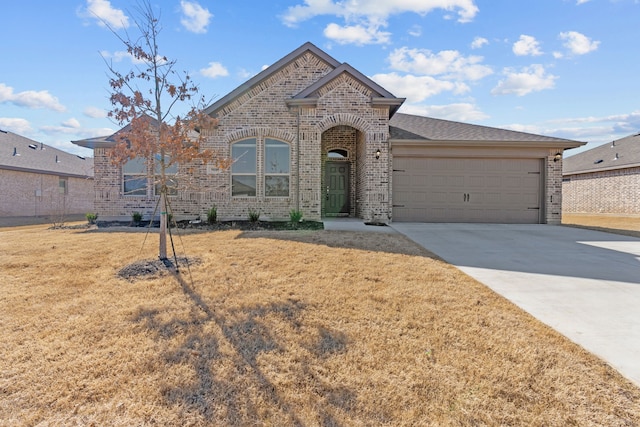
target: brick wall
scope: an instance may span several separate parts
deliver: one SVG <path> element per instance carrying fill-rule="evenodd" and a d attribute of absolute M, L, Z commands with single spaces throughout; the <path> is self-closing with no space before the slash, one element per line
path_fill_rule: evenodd
<path fill-rule="evenodd" d="M 640 214 L 640 167 L 622 169 L 565 176 L 563 182 L 563 211 L 567 213 L 590 213 L 623 214 L 636 215 Z"/>
<path fill-rule="evenodd" d="M 386 147 L 388 139 L 388 108 L 372 108 L 370 90 L 348 75 L 340 76 L 311 96 L 318 99 L 316 106 L 288 107 L 286 101 L 332 71 L 333 67 L 311 53 L 306 53 L 253 88 L 217 111 L 219 126 L 206 134 L 206 146 L 229 158 L 231 144 L 246 138 L 255 138 L 257 142 L 257 193 L 255 197 L 231 197 L 231 170 L 217 170 L 210 166 L 198 166 L 190 176 L 188 188 L 181 188 L 178 195 L 169 199 L 176 218 L 205 218 L 207 209 L 215 205 L 220 219 L 247 219 L 249 209 L 261 211 L 261 219 L 279 220 L 288 219 L 290 210 L 301 209 L 305 219 L 320 220 L 322 216 L 324 169 L 328 150 L 335 148 L 349 149 L 352 174 L 351 181 L 352 214 L 367 220 L 389 220 L 388 157 Z M 122 196 L 122 173 L 110 163 L 106 149 L 95 150 L 96 209 L 103 218 L 116 217 L 129 217 L 134 210 L 150 216 L 155 208 L 156 198 L 150 193 L 145 196 Z M 266 138 L 274 138 L 290 145 L 290 192 L 288 197 L 266 197 L 264 190 L 264 146 Z M 380 160 L 374 159 L 377 148 L 385 152 Z"/>
<path fill-rule="evenodd" d="M 54 175 L 8 170 L 0 170 L 0 216 L 62 216 L 68 214 L 83 214 L 94 211 L 94 188 L 92 179 L 70 177 L 62 178 L 67 180 L 67 190 L 66 194 L 60 190 L 60 176 Z"/>
<path fill-rule="evenodd" d="M 558 151 L 554 149 L 549 152 L 546 161 L 546 168 L 544 180 L 545 180 L 545 217 L 544 221 L 548 224 L 557 225 L 561 224 L 562 216 L 562 159 L 555 160 L 555 156 Z"/>

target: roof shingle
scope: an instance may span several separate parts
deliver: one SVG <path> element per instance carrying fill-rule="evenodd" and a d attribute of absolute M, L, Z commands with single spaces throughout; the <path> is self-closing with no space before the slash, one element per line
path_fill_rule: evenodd
<path fill-rule="evenodd" d="M 634 167 L 640 166 L 640 134 L 637 133 L 612 142 L 604 144 L 566 158 L 563 162 L 563 174 L 567 175 Z"/>
<path fill-rule="evenodd" d="M 66 176 L 85 177 L 93 177 L 93 158 L 83 158 L 7 131 L 0 131 L 0 169 L 6 169 Z"/>
<path fill-rule="evenodd" d="M 471 124 L 400 113 L 396 113 L 390 120 L 390 139 L 395 140 L 414 140 L 420 138 L 425 140 L 446 141 L 523 142 L 543 142 L 568 143 L 567 148 L 584 144 L 571 140 L 503 129 Z"/>

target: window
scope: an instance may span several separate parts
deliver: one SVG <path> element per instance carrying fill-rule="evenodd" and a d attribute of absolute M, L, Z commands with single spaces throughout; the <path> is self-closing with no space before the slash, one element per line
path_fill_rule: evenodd
<path fill-rule="evenodd" d="M 240 141 L 232 145 L 231 154 L 234 162 L 231 168 L 232 180 L 232 196 L 237 196 L 256 197 L 256 139 L 253 138 Z"/>
<path fill-rule="evenodd" d="M 65 195 L 69 194 L 68 193 L 68 182 L 67 178 L 60 177 L 59 180 L 59 193 Z"/>
<path fill-rule="evenodd" d="M 177 195 L 178 191 L 178 181 L 176 176 L 178 172 L 178 164 L 174 164 L 165 168 L 167 191 L 167 196 L 173 196 Z M 161 187 L 159 182 L 161 174 L 161 165 L 160 163 L 161 155 L 157 154 L 155 157 L 155 162 L 154 166 L 155 172 L 155 185 L 154 187 L 155 195 L 159 196 L 161 193 Z M 168 164 L 170 160 L 169 156 L 165 156 L 165 164 Z"/>
<path fill-rule="evenodd" d="M 331 158 L 348 158 L 348 153 L 346 150 L 340 149 L 333 149 L 328 152 L 328 157 Z"/>
<path fill-rule="evenodd" d="M 124 195 L 139 196 L 146 196 L 147 190 L 147 175 L 148 177 L 147 163 L 145 159 L 137 157 L 129 160 L 123 165 L 123 191 Z"/>
<path fill-rule="evenodd" d="M 266 139 L 265 142 L 265 196 L 270 197 L 289 197 L 289 192 L 290 155 L 290 148 L 288 144 L 283 142 L 271 139 Z"/>

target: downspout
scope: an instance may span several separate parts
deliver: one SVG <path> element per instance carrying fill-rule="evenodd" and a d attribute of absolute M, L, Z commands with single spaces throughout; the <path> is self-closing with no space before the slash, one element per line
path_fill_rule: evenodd
<path fill-rule="evenodd" d="M 392 165 L 392 158 L 391 160 L 392 153 L 392 149 L 390 141 L 390 135 L 388 131 L 387 148 L 387 193 L 388 197 L 387 208 L 387 223 L 392 221 L 392 208 L 393 204 L 392 183 L 393 176 Z"/>
<path fill-rule="evenodd" d="M 297 183 L 296 185 L 297 189 L 296 194 L 296 210 L 300 212 L 300 106 L 298 106 L 297 111 L 297 122 L 296 145 L 296 155 L 297 159 L 296 166 L 296 179 Z"/>

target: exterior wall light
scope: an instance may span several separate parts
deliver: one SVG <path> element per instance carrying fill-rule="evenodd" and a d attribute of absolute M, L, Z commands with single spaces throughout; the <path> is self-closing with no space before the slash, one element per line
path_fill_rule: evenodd
<path fill-rule="evenodd" d="M 554 162 L 556 162 L 562 159 L 562 153 L 559 152 L 555 154 L 554 158 Z"/>
<path fill-rule="evenodd" d="M 380 158 L 381 154 L 381 153 L 380 149 L 378 149 L 375 154 L 375 158 L 378 159 Z"/>

